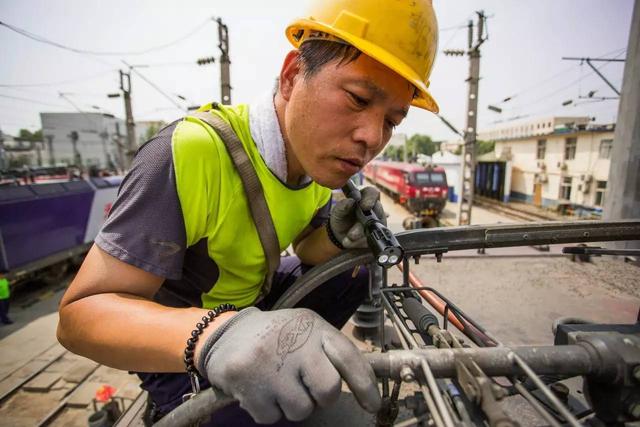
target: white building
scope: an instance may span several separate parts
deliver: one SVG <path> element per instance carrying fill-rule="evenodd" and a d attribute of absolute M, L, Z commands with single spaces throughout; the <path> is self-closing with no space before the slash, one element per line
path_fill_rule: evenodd
<path fill-rule="evenodd" d="M 45 161 L 50 166 L 80 164 L 85 167 L 95 166 L 99 168 L 105 168 L 115 166 L 122 169 L 122 157 L 124 150 L 119 144 L 126 144 L 126 126 L 123 120 L 107 114 L 86 112 L 88 113 L 40 113 L 46 154 Z"/>
<path fill-rule="evenodd" d="M 457 202 L 460 194 L 461 176 L 461 156 L 452 153 L 448 151 L 437 151 L 431 157 L 432 164 L 442 167 L 445 169 L 449 191 L 449 200 L 453 202 Z"/>
<path fill-rule="evenodd" d="M 512 139 L 534 136 L 547 135 L 553 134 L 556 130 L 580 128 L 585 128 L 591 120 L 589 117 L 547 117 L 526 121 L 522 121 L 506 125 L 500 126 L 492 130 L 478 133 L 477 138 L 479 140 L 492 141 Z"/>
<path fill-rule="evenodd" d="M 590 119 L 587 117 L 555 118 L 533 121 L 482 133 L 482 138 L 495 141 L 495 153 L 497 157 L 511 159 L 512 169 L 510 188 L 510 198 L 532 203 L 536 205 L 554 207 L 565 205 L 588 210 L 600 210 L 604 203 L 609 173 L 611 149 L 614 135 L 614 125 L 588 125 Z"/>

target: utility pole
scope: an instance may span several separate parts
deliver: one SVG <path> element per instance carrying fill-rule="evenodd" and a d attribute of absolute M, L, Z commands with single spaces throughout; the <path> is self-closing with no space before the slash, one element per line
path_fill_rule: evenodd
<path fill-rule="evenodd" d="M 107 146 L 107 142 L 109 135 L 105 128 L 99 135 L 100 139 L 101 139 L 104 157 L 105 165 L 104 163 L 104 167 L 106 170 L 109 166 L 110 161 L 109 158 L 110 157 L 108 151 Z"/>
<path fill-rule="evenodd" d="M 126 169 L 130 167 L 136 149 L 135 136 L 135 124 L 132 113 L 131 98 L 131 76 L 130 72 L 126 73 L 120 70 L 120 88 L 123 94 L 125 106 L 127 136 Z M 125 83 L 125 77 L 126 79 L 126 86 Z"/>
<path fill-rule="evenodd" d="M 74 165 L 82 169 L 82 158 L 80 152 L 78 151 L 77 144 L 79 137 L 79 136 L 78 132 L 74 130 L 68 136 L 71 140 L 74 159 Z"/>
<path fill-rule="evenodd" d="M 216 20 L 218 24 L 218 30 L 219 42 L 218 46 L 221 52 L 220 62 L 221 70 L 221 101 L 223 105 L 231 105 L 231 95 L 230 72 L 229 42 L 228 37 L 228 26 L 222 22 L 221 18 L 218 17 Z"/>
<path fill-rule="evenodd" d="M 133 118 L 131 102 L 131 73 L 119 70 L 120 78 L 120 87 L 124 101 L 126 121 L 126 132 L 127 142 L 125 156 L 121 156 L 121 165 L 126 171 L 130 166 L 136 150 L 135 123 Z M 110 98 L 116 98 L 122 96 L 118 93 L 106 95 Z M 119 150 L 121 150 L 121 146 L 119 146 Z"/>
<path fill-rule="evenodd" d="M 114 141 L 117 147 L 118 153 L 118 167 L 120 173 L 125 171 L 125 159 L 122 140 L 122 135 L 121 135 L 119 123 L 116 120 L 115 124 L 116 132 L 113 136 Z"/>
<path fill-rule="evenodd" d="M 609 220 L 640 218 L 640 117 L 638 113 L 640 106 L 640 0 L 635 1 L 629 40 L 620 100 L 611 158 L 611 163 L 607 185 L 604 209 L 604 219 Z M 610 244 L 615 248 L 639 249 L 640 245 L 638 241 Z"/>
<path fill-rule="evenodd" d="M 467 113 L 467 124 L 464 134 L 464 142 L 462 154 L 461 190 L 458 220 L 459 225 L 471 225 L 471 213 L 474 194 L 476 151 L 477 123 L 477 114 L 480 61 L 480 46 L 487 40 L 484 36 L 484 26 L 486 18 L 483 11 L 477 11 L 477 37 L 474 42 L 473 20 L 468 22 L 468 47 L 466 53 L 470 58 L 468 84 L 469 82 Z M 462 56 L 466 52 L 459 50 L 444 50 L 445 54 L 451 56 Z"/>
<path fill-rule="evenodd" d="M 218 47 L 221 53 L 219 61 L 220 63 L 220 83 L 221 103 L 224 105 L 231 105 L 231 90 L 232 88 L 230 82 L 230 65 L 228 29 L 227 25 L 222 22 L 221 18 L 214 18 L 218 25 Z M 201 66 L 215 62 L 215 57 L 209 57 L 200 58 L 195 62 Z M 189 109 L 193 109 L 190 106 Z"/>
<path fill-rule="evenodd" d="M 55 166 L 55 157 L 54 153 L 53 142 L 54 136 L 52 135 L 46 135 L 44 136 L 47 141 L 47 147 L 49 162 L 49 166 Z"/>
<path fill-rule="evenodd" d="M 4 138 L 2 130 L 0 128 L 0 171 L 2 171 L 6 169 L 4 168 L 8 169 L 8 167 L 5 167 L 5 155 L 4 142 Z"/>

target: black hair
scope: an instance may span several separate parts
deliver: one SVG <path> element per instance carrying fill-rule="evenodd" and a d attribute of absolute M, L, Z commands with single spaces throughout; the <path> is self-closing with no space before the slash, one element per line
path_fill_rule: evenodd
<path fill-rule="evenodd" d="M 325 65 L 336 61 L 338 66 L 350 63 L 356 60 L 360 56 L 361 51 L 355 47 L 346 43 L 324 40 L 306 40 L 299 48 L 299 62 L 303 66 L 305 79 L 309 79 L 319 71 Z"/>
<path fill-rule="evenodd" d="M 307 80 L 315 75 L 324 66 L 335 61 L 339 65 L 345 65 L 357 60 L 362 53 L 359 49 L 347 43 L 318 39 L 307 40 L 300 45 L 298 49 L 300 53 L 298 61 L 303 67 L 303 76 Z M 412 85 L 414 88 L 413 99 L 416 99 L 420 93 L 416 87 Z"/>

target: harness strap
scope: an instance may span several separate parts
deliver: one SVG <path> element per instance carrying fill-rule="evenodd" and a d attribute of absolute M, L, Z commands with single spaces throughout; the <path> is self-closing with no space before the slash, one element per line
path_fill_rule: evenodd
<path fill-rule="evenodd" d="M 280 251 L 278 239 L 270 212 L 265 198 L 263 189 L 251 162 L 243 146 L 232 127 L 217 115 L 210 112 L 196 112 L 191 115 L 210 125 L 224 143 L 230 155 L 242 182 L 249 206 L 268 265 L 268 271 L 262 285 L 261 291 L 254 304 L 258 302 L 270 292 L 273 276 L 280 263 Z M 218 104 L 214 103 L 213 108 L 218 109 Z"/>

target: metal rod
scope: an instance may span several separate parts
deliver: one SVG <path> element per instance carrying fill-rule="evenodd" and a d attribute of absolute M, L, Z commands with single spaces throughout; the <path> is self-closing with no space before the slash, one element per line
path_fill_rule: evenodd
<path fill-rule="evenodd" d="M 414 230 L 398 233 L 397 237 L 407 256 L 429 254 L 438 252 L 470 249 L 540 245 L 549 244 L 635 240 L 640 239 L 640 220 L 619 220 L 617 221 L 583 221 L 532 223 L 523 224 L 436 228 Z M 359 264 L 365 264 L 374 261 L 370 249 L 345 251 L 327 262 L 311 269 L 284 293 L 274 305 L 272 309 L 288 308 L 292 307 L 310 292 L 334 276 Z"/>
<path fill-rule="evenodd" d="M 518 391 L 531 405 L 552 427 L 562 427 L 548 412 L 526 388 L 520 383 L 516 380 L 512 378 L 512 382 L 514 386 Z"/>
<path fill-rule="evenodd" d="M 619 97 L 620 95 L 620 91 L 598 70 L 591 62 L 590 58 L 586 58 L 586 62 L 601 79 L 605 81 L 605 82 Z"/>
<path fill-rule="evenodd" d="M 580 427 L 580 423 L 564 406 L 540 379 L 536 373 L 514 352 L 509 352 L 509 358 L 516 363 L 544 394 L 556 408 L 569 424 L 575 427 Z"/>
<path fill-rule="evenodd" d="M 513 353 L 526 361 L 527 365 L 540 375 L 553 374 L 572 376 L 593 374 L 597 372 L 596 361 L 592 361 L 592 357 L 587 349 L 581 345 L 564 345 L 562 346 L 526 346 L 514 348 L 504 347 L 471 348 L 455 349 L 417 349 L 409 351 L 397 350 L 391 354 L 372 353 L 366 355 L 378 377 L 400 378 L 400 370 L 406 365 L 415 370 L 419 370 L 421 360 L 427 360 L 430 368 L 436 378 L 452 378 L 456 376 L 455 361 L 457 357 L 464 356 L 472 358 L 487 376 L 493 377 L 517 375 L 525 372 L 515 365 L 509 355 Z"/>
<path fill-rule="evenodd" d="M 438 409 L 431 395 L 429 388 L 425 386 L 420 380 L 419 383 L 430 413 L 436 426 L 443 426 L 444 423 L 441 417 Z"/>
<path fill-rule="evenodd" d="M 421 366 L 422 370 L 425 375 L 428 384 L 430 389 L 433 393 L 438 408 L 442 414 L 444 423 L 448 427 L 454 427 L 454 424 L 452 420 L 449 412 L 446 407 L 438 386 L 431 370 L 428 363 L 423 359 L 421 361 Z"/>
<path fill-rule="evenodd" d="M 424 415 L 420 417 L 414 417 L 401 422 L 393 425 L 395 426 L 393 427 L 408 427 L 416 425 L 421 422 L 427 420 L 427 417 L 428 416 Z"/>

